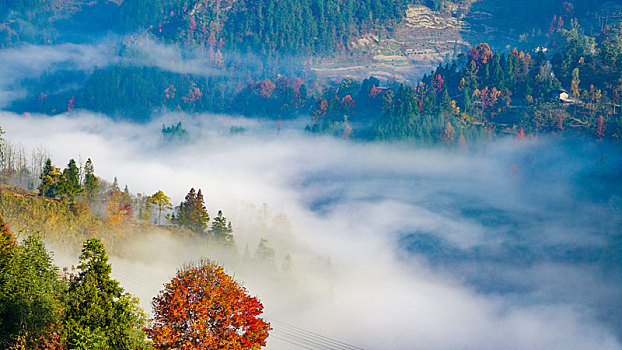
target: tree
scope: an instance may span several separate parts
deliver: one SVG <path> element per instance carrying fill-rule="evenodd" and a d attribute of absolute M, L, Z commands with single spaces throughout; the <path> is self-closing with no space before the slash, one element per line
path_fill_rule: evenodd
<path fill-rule="evenodd" d="M 7 224 L 3 220 L 0 216 L 0 270 L 2 270 L 7 263 L 9 258 L 14 252 L 18 245 L 15 237 L 10 231 Z"/>
<path fill-rule="evenodd" d="M 106 207 L 106 212 L 112 221 L 119 223 L 123 222 L 125 220 L 133 220 L 133 211 L 131 203 L 132 201 L 130 196 L 126 193 L 113 188 L 108 193 Z"/>
<path fill-rule="evenodd" d="M 94 174 L 94 167 L 92 162 L 89 157 L 85 164 L 84 169 L 85 176 L 84 174 L 84 191 L 86 194 L 88 200 L 92 200 L 99 186 L 97 177 Z"/>
<path fill-rule="evenodd" d="M 205 208 L 203 196 L 200 189 L 196 193 L 193 187 L 191 188 L 184 201 L 180 204 L 176 220 L 178 225 L 181 227 L 187 228 L 196 233 L 202 234 L 204 233 L 210 218 Z"/>
<path fill-rule="evenodd" d="M 157 206 L 158 210 L 158 225 L 160 225 L 160 221 L 161 213 L 163 209 L 170 209 L 172 208 L 172 204 L 170 200 L 170 197 L 167 196 L 160 190 L 148 198 L 148 201 L 153 204 Z"/>
<path fill-rule="evenodd" d="M 218 243 L 225 247 L 230 248 L 234 247 L 233 231 L 232 226 L 230 221 L 227 225 L 227 221 L 223 214 L 219 209 L 217 216 L 213 219 L 211 228 L 210 233 Z"/>
<path fill-rule="evenodd" d="M 572 96 L 573 98 L 578 99 L 580 96 L 579 88 L 580 80 L 579 68 L 574 68 L 572 72 L 572 76 L 571 87 L 570 86 Z"/>
<path fill-rule="evenodd" d="M 476 63 L 478 69 L 487 64 L 492 60 L 493 54 L 488 44 L 486 43 L 480 43 L 480 44 L 472 48 L 468 56 L 470 60 Z"/>
<path fill-rule="evenodd" d="M 0 347 L 7 348 L 21 342 L 25 347 L 33 349 L 57 349 L 52 344 L 60 342 L 61 316 L 62 305 L 60 301 L 65 285 L 57 276 L 57 267 L 52 264 L 52 258 L 46 250 L 41 237 L 32 234 L 24 240 L 19 246 L 14 248 L 0 271 L 0 335 Z"/>
<path fill-rule="evenodd" d="M 89 239 L 84 244 L 79 260 L 78 275 L 70 280 L 68 297 L 65 303 L 65 311 L 64 318 L 69 347 L 81 349 L 140 349 L 145 347 L 145 336 L 141 329 L 144 325 L 144 317 L 137 306 L 137 300 L 123 290 L 117 281 L 110 277 L 111 269 L 105 249 L 101 241 L 97 239 Z"/>
<path fill-rule="evenodd" d="M 41 183 L 38 187 L 39 192 L 39 196 L 44 196 L 50 198 L 55 198 L 59 192 L 59 183 L 61 178 L 61 174 L 60 169 L 52 165 L 51 159 L 48 158 L 45 163 L 43 170 L 40 176 Z"/>
<path fill-rule="evenodd" d="M 256 248 L 255 255 L 256 260 L 267 268 L 274 269 L 274 260 L 275 252 L 273 248 L 268 245 L 268 240 L 262 237 Z"/>
<path fill-rule="evenodd" d="M 454 128 L 451 123 L 451 122 L 447 121 L 445 128 L 441 137 L 441 138 L 445 144 L 453 143 L 455 139 L 455 132 Z"/>
<path fill-rule="evenodd" d="M 72 203 L 78 195 L 83 191 L 80 182 L 79 170 L 74 159 L 71 159 L 68 164 L 66 169 L 64 169 L 60 179 L 59 186 L 59 193 L 62 197 L 67 199 Z"/>
<path fill-rule="evenodd" d="M 210 261 L 201 261 L 194 265 L 189 265 L 179 270 L 176 276 L 172 279 L 152 302 L 154 315 L 151 326 L 145 329 L 154 349 L 204 350 L 211 349 L 258 349 L 266 344 L 270 324 L 260 318 L 263 308 L 261 302 L 256 298 L 248 295 L 247 291 L 224 272 L 223 268 Z"/>

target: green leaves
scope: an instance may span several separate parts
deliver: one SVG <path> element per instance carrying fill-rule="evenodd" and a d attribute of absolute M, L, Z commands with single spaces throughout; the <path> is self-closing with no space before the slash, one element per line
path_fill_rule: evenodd
<path fill-rule="evenodd" d="M 33 235 L 26 238 L 19 247 L 15 247 L 2 265 L 0 272 L 0 332 L 0 347 L 8 347 L 17 342 L 20 337 L 29 348 L 37 348 L 47 342 L 54 334 L 55 325 L 59 325 L 61 305 L 60 298 L 65 288 L 64 283 L 57 278 L 57 268 L 52 263 L 52 258 L 46 250 L 41 237 Z"/>
<path fill-rule="evenodd" d="M 186 196 L 184 202 L 180 204 L 176 220 L 177 224 L 181 227 L 187 228 L 196 233 L 204 234 L 210 218 L 205 207 L 203 196 L 201 190 L 195 192 L 194 188 L 191 188 L 189 192 Z"/>
<path fill-rule="evenodd" d="M 138 300 L 124 293 L 118 282 L 110 277 L 111 269 L 105 249 L 101 241 L 97 239 L 89 239 L 85 243 L 80 256 L 79 274 L 69 282 L 69 293 L 66 301 L 65 320 L 67 328 L 68 343 L 77 349 L 88 348 L 97 348 L 103 343 L 102 349 L 132 349 L 143 347 L 145 339 L 141 329 L 144 324 L 144 316 L 137 306 Z"/>

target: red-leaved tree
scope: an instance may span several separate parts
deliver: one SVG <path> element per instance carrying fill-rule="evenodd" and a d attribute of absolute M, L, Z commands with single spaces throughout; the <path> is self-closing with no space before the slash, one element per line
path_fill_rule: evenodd
<path fill-rule="evenodd" d="M 145 329 L 154 349 L 190 349 L 194 350 L 223 349 L 239 350 L 258 349 L 265 345 L 271 325 L 259 317 L 263 309 L 261 302 L 256 298 L 248 295 L 246 290 L 225 273 L 223 268 L 210 261 L 203 261 L 182 268 L 153 301 L 154 315 L 152 325 Z"/>

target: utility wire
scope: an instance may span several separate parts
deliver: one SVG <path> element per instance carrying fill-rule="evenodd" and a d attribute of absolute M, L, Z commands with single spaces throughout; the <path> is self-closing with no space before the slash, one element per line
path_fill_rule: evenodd
<path fill-rule="evenodd" d="M 311 331 L 306 330 L 288 323 L 274 319 L 268 320 L 273 323 L 279 327 L 285 328 L 293 332 L 296 332 L 304 334 L 307 336 L 316 338 L 320 339 L 325 342 L 333 344 L 338 347 L 344 348 L 350 350 L 365 350 L 361 348 L 329 337 L 327 337 L 322 335 Z"/>
<path fill-rule="evenodd" d="M 325 340 L 319 337 L 314 336 L 306 334 L 303 332 L 287 329 L 283 329 L 275 328 L 274 331 L 278 333 L 282 333 L 292 338 L 294 338 L 311 343 L 313 345 L 318 346 L 324 349 L 335 350 L 348 350 L 353 348 L 347 348 Z"/>
<path fill-rule="evenodd" d="M 315 350 L 343 350 L 341 349 L 327 346 L 324 344 L 316 342 L 307 338 L 301 337 L 297 335 L 293 335 L 279 330 L 275 330 L 271 335 L 272 336 L 284 338 L 300 343 L 302 343 L 312 347 Z"/>
<path fill-rule="evenodd" d="M 306 349 L 311 350 L 315 350 L 315 349 L 307 347 L 307 346 L 299 344 L 277 336 L 273 336 L 274 338 L 279 339 L 283 341 L 300 347 Z"/>
<path fill-rule="evenodd" d="M 274 319 L 267 319 L 274 326 L 272 330 L 278 334 L 270 334 L 274 338 L 305 349 L 314 350 L 365 350 L 361 348 L 314 332 L 312 332 L 285 322 Z M 123 268 L 115 267 L 114 274 L 131 282 L 136 286 L 149 291 L 158 291 L 163 287 L 159 283 L 157 287 L 154 282 L 142 277 L 131 271 Z"/>

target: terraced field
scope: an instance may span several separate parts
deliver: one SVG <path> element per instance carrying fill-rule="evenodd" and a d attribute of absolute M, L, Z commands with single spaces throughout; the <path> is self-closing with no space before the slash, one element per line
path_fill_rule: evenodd
<path fill-rule="evenodd" d="M 472 45 L 464 37 L 469 31 L 469 26 L 457 16 L 435 12 L 422 5 L 410 5 L 407 11 L 407 16 L 404 22 L 397 27 L 390 37 L 380 38 L 375 35 L 368 35 L 351 44 L 352 51 L 351 56 L 320 60 L 315 64 L 313 69 L 321 76 L 338 79 L 345 76 L 366 77 L 373 75 L 379 78 L 397 81 L 409 81 L 417 79 L 442 62 L 448 61 Z"/>

